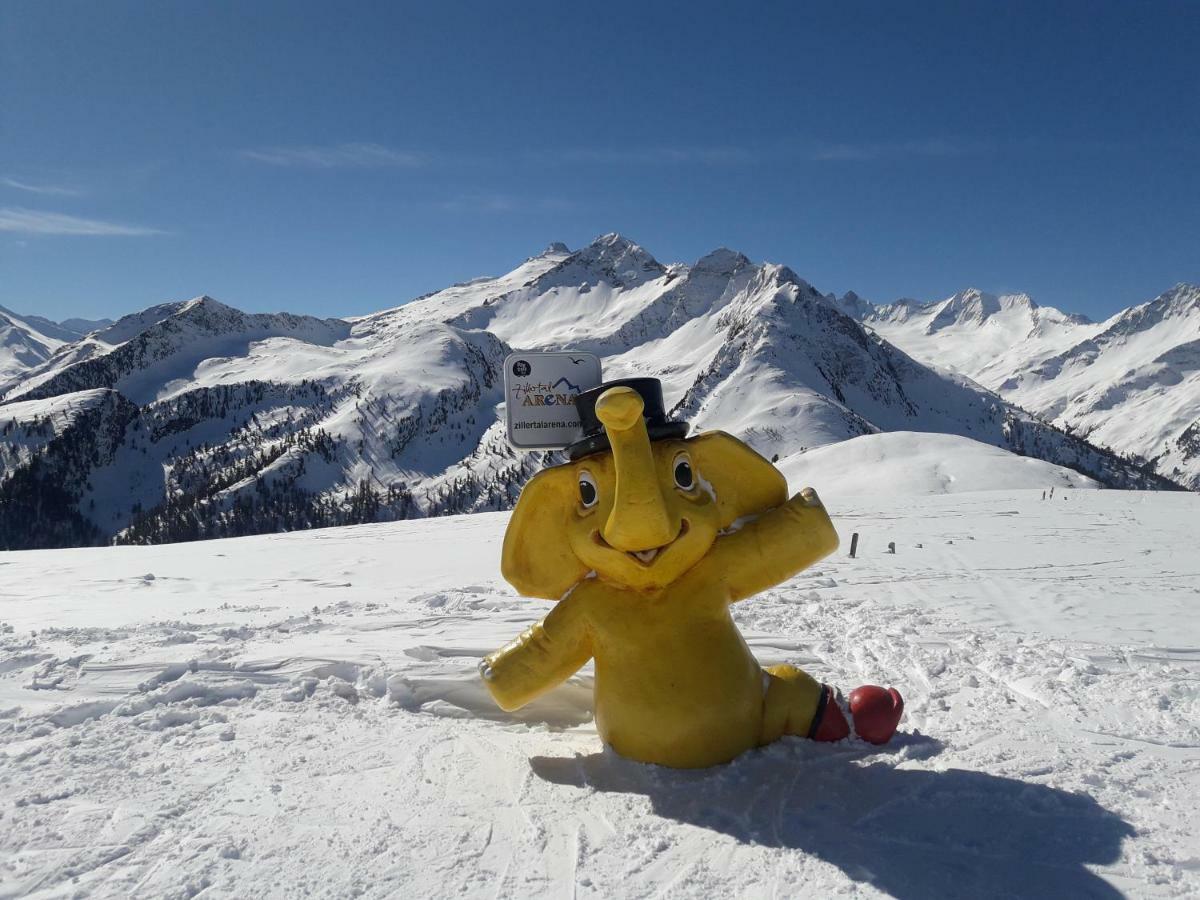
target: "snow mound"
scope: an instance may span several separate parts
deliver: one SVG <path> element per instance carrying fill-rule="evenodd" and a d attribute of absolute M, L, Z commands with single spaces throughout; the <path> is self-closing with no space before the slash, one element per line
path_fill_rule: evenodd
<path fill-rule="evenodd" d="M 923 496 L 964 492 L 1060 488 L 1093 489 L 1101 487 L 1097 482 L 1073 470 L 1033 458 L 1020 456 L 996 447 L 955 435 L 908 432 L 894 432 L 866 435 L 781 459 L 777 464 L 787 477 L 793 492 L 812 485 L 828 505 L 839 498 L 869 496 Z"/>

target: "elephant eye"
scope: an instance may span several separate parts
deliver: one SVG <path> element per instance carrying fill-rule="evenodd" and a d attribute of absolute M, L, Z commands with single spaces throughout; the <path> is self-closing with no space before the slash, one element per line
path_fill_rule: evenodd
<path fill-rule="evenodd" d="M 593 507 L 597 503 L 598 497 L 598 493 L 596 484 L 591 474 L 585 471 L 579 473 L 579 490 L 581 502 L 585 508 Z"/>
<path fill-rule="evenodd" d="M 681 454 L 675 458 L 674 469 L 674 479 L 677 486 L 684 490 L 690 490 L 694 485 L 694 474 L 688 457 L 684 454 Z"/>

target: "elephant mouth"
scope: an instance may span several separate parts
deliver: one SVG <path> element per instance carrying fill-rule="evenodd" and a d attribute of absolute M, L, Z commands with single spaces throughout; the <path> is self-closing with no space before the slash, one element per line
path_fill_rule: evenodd
<path fill-rule="evenodd" d="M 646 550 L 636 551 L 620 551 L 607 542 L 599 531 L 593 532 L 593 540 L 599 545 L 623 554 L 645 567 L 652 565 L 659 556 L 682 537 L 688 533 L 690 526 L 688 519 L 682 518 L 680 530 L 672 540 L 666 544 Z"/>

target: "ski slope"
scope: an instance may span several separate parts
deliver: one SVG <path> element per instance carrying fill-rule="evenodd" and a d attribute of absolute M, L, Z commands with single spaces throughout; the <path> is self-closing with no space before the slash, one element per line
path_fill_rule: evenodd
<path fill-rule="evenodd" d="M 1200 896 L 1200 569 L 1192 538 L 1200 507 L 1197 495 L 1078 490 L 1058 484 L 1051 500 L 1038 487 L 914 496 L 880 490 L 856 495 L 831 475 L 815 484 L 829 498 L 844 550 L 789 582 L 734 608 L 748 643 L 764 663 L 791 661 L 846 689 L 866 681 L 897 685 L 909 701 L 900 737 L 884 749 L 853 742 L 822 746 L 791 738 L 709 771 L 680 772 L 632 763 L 602 751 L 590 715 L 590 669 L 518 715 L 500 713 L 476 677 L 476 661 L 550 609 L 545 602 L 518 598 L 498 576 L 498 557 L 507 514 L 485 514 L 186 544 L 0 553 L 0 896 L 490 896 L 1164 897 Z M 858 559 L 844 555 L 852 532 L 861 534 Z"/>

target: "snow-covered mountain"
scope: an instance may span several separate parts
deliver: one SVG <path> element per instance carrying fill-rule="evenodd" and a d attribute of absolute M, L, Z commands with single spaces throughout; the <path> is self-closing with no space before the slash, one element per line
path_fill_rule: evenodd
<path fill-rule="evenodd" d="M 1025 295 L 992 296 L 973 289 L 931 304 L 905 300 L 879 308 L 850 295 L 832 302 L 918 359 L 965 374 L 1006 399 L 1098 444 L 1152 466 L 1156 471 L 1193 489 L 1200 489 L 1200 286 L 1181 284 L 1151 301 L 1124 311 L 1099 324 L 1037 304 Z"/>
<path fill-rule="evenodd" d="M 1041 421 L 962 376 L 923 366 L 845 314 L 786 266 L 757 263 L 723 248 L 690 265 L 663 265 L 635 243 L 611 233 L 574 253 L 557 243 L 501 277 L 475 279 L 392 309 L 352 320 L 241 313 L 208 297 L 155 306 L 55 349 L 45 360 L 0 387 L 0 427 L 6 460 L 0 487 L 0 535 L 7 546 L 179 540 L 508 507 L 546 455 L 516 453 L 507 446 L 499 420 L 501 362 L 510 349 L 568 348 L 592 350 L 604 356 L 606 378 L 639 373 L 660 377 L 673 412 L 702 428 L 724 428 L 742 435 L 765 455 L 782 459 L 847 438 L 884 431 L 943 432 L 1070 467 L 1112 487 L 1167 487 L 1168 483 Z M 35 506 L 51 484 L 57 485 L 54 527 L 43 534 Z"/>
<path fill-rule="evenodd" d="M 102 387 L 113 388 L 139 404 L 162 400 L 202 380 L 201 367 L 221 359 L 252 359 L 254 344 L 274 338 L 291 339 L 312 347 L 324 346 L 348 335 L 346 322 L 286 314 L 248 315 L 205 296 L 184 302 L 163 304 L 124 318 L 73 343 L 62 346 L 44 362 L 23 374 L 13 385 L 8 385 L 3 399 L 21 398 L 29 400 Z"/>
<path fill-rule="evenodd" d="M 1044 359 L 1093 334 L 1098 326 L 1083 317 L 1038 305 L 1027 294 L 993 295 L 971 287 L 946 299 L 926 304 L 906 299 L 878 308 L 858 298 L 852 313 L 843 297 L 838 306 L 920 360 L 964 374 L 993 391 L 1015 369 Z"/>
<path fill-rule="evenodd" d="M 80 519 L 76 543 L 103 541 L 120 534 L 123 540 L 148 541 L 282 530 L 373 519 L 384 507 L 391 518 L 440 511 L 438 491 L 429 485 L 418 510 L 410 485 L 435 479 L 476 450 L 501 398 L 497 378 L 507 347 L 486 332 L 463 332 L 437 323 L 370 317 L 353 323 L 288 315 L 248 315 L 204 297 L 182 303 L 166 304 L 130 317 L 61 350 L 9 390 L 0 409 L 10 440 L 27 444 L 29 432 L 53 434 L 32 457 L 38 465 L 7 470 L 0 491 L 9 511 L 27 507 L 65 476 L 44 461 L 69 456 L 83 459 L 70 480 Z M 97 395 L 119 398 L 113 408 L 123 419 L 123 440 L 97 448 L 95 429 L 54 414 L 65 398 L 93 400 Z M 42 542 L 35 534 L 26 537 L 29 519 L 2 518 L 10 546 Z"/>
<path fill-rule="evenodd" d="M 75 318 L 58 323 L 39 316 L 21 315 L 0 306 L 0 386 L 17 378 L 30 369 L 44 362 L 58 349 L 64 345 L 78 340 L 87 333 L 110 324 L 110 320 L 93 321 Z"/>

